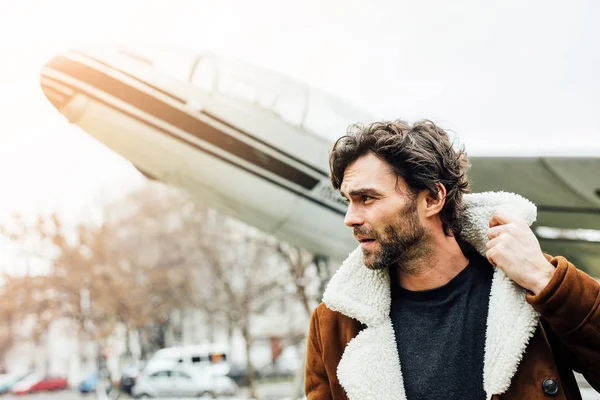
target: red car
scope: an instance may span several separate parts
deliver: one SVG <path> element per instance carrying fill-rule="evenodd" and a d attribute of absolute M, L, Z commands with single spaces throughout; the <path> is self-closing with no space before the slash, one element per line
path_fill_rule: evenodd
<path fill-rule="evenodd" d="M 62 390 L 68 388 L 68 383 L 66 379 L 62 377 L 43 377 L 39 374 L 34 373 L 13 386 L 12 391 L 13 393 L 18 395 L 36 392 L 59 390 Z"/>

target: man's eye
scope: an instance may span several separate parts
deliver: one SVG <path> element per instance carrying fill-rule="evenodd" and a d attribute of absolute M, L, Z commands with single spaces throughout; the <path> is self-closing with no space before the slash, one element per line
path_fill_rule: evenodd
<path fill-rule="evenodd" d="M 369 201 L 374 199 L 374 198 L 370 196 L 365 196 L 367 195 L 363 196 L 363 201 L 366 201 L 364 202 Z"/>

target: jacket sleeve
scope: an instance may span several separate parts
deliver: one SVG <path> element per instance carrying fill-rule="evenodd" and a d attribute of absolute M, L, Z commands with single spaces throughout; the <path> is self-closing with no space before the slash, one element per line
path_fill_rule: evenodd
<path fill-rule="evenodd" d="M 313 311 L 311 316 L 310 325 L 307 341 L 307 345 L 305 369 L 305 393 L 308 400 L 323 400 L 332 399 L 332 395 L 328 378 L 322 354 L 322 347 L 320 333 L 318 312 L 318 308 Z"/>
<path fill-rule="evenodd" d="M 526 300 L 540 313 L 542 319 L 547 322 L 563 344 L 573 356 L 573 369 L 583 374 L 594 388 L 600 388 L 600 284 L 588 275 L 576 268 L 563 257 L 556 257 L 548 259 L 556 268 L 555 273 L 546 287 L 536 295 L 529 293 Z"/>

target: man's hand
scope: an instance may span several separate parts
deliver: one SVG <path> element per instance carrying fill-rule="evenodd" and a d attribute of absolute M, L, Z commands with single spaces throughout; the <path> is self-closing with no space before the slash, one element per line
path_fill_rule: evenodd
<path fill-rule="evenodd" d="M 524 221 L 505 212 L 497 211 L 492 217 L 489 222 L 487 250 L 486 255 L 491 264 L 503 270 L 508 277 L 519 285 L 535 294 L 539 293 L 550 281 L 555 269 L 546 259 L 543 254 L 538 241 L 533 232 Z"/>

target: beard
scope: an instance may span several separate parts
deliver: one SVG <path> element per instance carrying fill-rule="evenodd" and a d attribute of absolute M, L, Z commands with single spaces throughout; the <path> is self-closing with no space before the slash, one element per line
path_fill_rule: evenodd
<path fill-rule="evenodd" d="M 410 274 L 415 273 L 418 267 L 412 261 L 432 253 L 426 228 L 421 224 L 418 218 L 416 200 L 412 199 L 399 213 L 391 223 L 384 227 L 382 233 L 367 229 L 356 228 L 354 234 L 375 239 L 376 243 L 373 249 L 363 249 L 363 263 L 368 269 L 377 270 L 387 268 L 393 265 L 397 266 L 399 271 Z"/>

